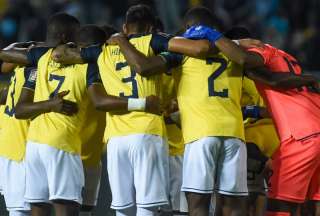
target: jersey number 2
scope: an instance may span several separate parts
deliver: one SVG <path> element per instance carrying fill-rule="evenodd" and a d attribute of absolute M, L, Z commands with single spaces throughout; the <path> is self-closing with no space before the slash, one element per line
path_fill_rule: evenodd
<path fill-rule="evenodd" d="M 50 74 L 49 79 L 49 81 L 54 81 L 54 80 L 58 81 L 58 84 L 55 90 L 51 93 L 49 97 L 50 99 L 52 98 L 59 93 L 60 88 L 61 88 L 63 83 L 65 80 L 65 76 L 56 75 L 52 74 Z"/>
<path fill-rule="evenodd" d="M 217 63 L 221 65 L 209 76 L 208 81 L 208 87 L 209 97 L 218 97 L 227 98 L 228 96 L 228 89 L 224 89 L 221 91 L 215 91 L 214 86 L 214 81 L 224 72 L 227 67 L 227 62 L 225 59 L 221 58 L 216 58 L 212 57 L 214 58 L 207 58 L 206 60 L 206 64 L 213 65 L 211 64 Z"/>
<path fill-rule="evenodd" d="M 136 72 L 134 70 L 130 69 L 130 77 L 122 78 L 122 82 L 125 83 L 131 83 L 132 87 L 132 94 L 128 96 L 124 95 L 124 94 L 122 91 L 119 95 L 120 97 L 131 98 L 138 98 L 138 90 L 137 81 L 135 80 L 136 74 Z M 116 64 L 116 71 L 120 71 L 123 68 L 128 66 L 128 63 L 126 62 L 120 62 Z"/>

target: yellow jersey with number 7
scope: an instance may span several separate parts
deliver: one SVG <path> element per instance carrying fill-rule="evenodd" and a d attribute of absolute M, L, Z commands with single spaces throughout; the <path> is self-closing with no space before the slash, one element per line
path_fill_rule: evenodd
<path fill-rule="evenodd" d="M 181 117 L 181 121 L 182 131 L 185 143 L 189 143 L 208 136 L 225 136 L 238 138 L 244 140 L 244 130 L 240 103 L 241 95 L 243 72 L 243 68 L 230 60 L 220 53 L 205 59 L 185 57 L 183 64 L 174 71 L 174 76 L 177 83 L 177 96 Z"/>

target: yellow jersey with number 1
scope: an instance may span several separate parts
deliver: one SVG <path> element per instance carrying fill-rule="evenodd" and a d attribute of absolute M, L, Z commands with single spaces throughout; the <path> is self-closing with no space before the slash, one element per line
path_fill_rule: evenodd
<path fill-rule="evenodd" d="M 101 53 L 98 58 L 98 63 L 103 84 L 108 94 L 111 95 L 129 98 L 144 98 L 151 95 L 160 96 L 161 92 L 161 75 L 159 75 L 148 77 L 142 77 L 130 68 L 124 56 L 121 52 L 119 46 L 103 45 Z M 117 136 L 124 136 L 132 134 L 150 134 L 164 136 L 165 128 L 163 118 L 160 116 L 144 112 L 117 113 L 113 112 L 107 112 L 107 125 L 105 134 L 105 138 Z M 138 50 L 147 56 L 153 56 L 154 54 L 150 44 L 152 38 L 152 34 L 144 35 L 132 38 L 129 40 L 135 47 Z"/>
<path fill-rule="evenodd" d="M 189 143 L 208 136 L 225 136 L 238 138 L 244 140 L 244 130 L 240 103 L 242 86 L 243 68 L 235 63 L 228 60 L 223 54 L 220 53 L 212 57 L 205 59 L 198 59 L 189 57 L 185 57 L 183 64 L 175 70 L 174 75 L 177 82 L 177 95 L 181 118 L 182 130 L 185 143 Z"/>
<path fill-rule="evenodd" d="M 249 118 L 245 119 L 245 138 L 247 143 L 253 143 L 257 145 L 262 153 L 270 158 L 278 147 L 280 142 L 272 120 L 271 118 L 266 118 L 257 120 Z M 251 105 L 257 105 L 261 107 L 266 107 L 262 97 L 259 94 L 257 90 L 253 81 L 245 77 L 243 81 L 243 93 L 241 102 L 242 106 Z"/>
<path fill-rule="evenodd" d="M 21 92 L 23 86 L 25 82 L 25 74 L 31 72 L 27 70 L 37 70 L 33 68 L 29 68 L 17 67 L 14 72 L 14 74 L 11 78 L 10 86 L 9 86 L 7 98 L 6 103 L 4 107 L 4 111 L 2 115 L 2 128 L 0 136 L 0 156 L 5 157 L 11 160 L 19 161 L 23 160 L 25 155 L 26 145 L 26 141 L 27 133 L 29 125 L 29 120 L 19 120 L 15 118 L 15 107 L 19 99 Z"/>

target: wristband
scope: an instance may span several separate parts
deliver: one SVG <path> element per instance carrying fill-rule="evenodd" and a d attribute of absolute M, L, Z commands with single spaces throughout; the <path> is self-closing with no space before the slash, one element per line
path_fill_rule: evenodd
<path fill-rule="evenodd" d="M 146 98 L 129 98 L 128 101 L 128 111 L 144 111 L 146 106 Z"/>

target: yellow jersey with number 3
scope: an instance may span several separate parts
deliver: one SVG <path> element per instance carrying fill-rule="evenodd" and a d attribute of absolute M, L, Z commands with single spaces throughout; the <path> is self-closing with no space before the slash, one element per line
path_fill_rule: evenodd
<path fill-rule="evenodd" d="M 184 151 L 184 142 L 181 129 L 173 122 L 169 121 L 171 122 L 166 121 L 165 124 L 166 128 L 166 132 L 168 140 L 169 148 L 169 154 L 170 156 L 174 156 L 183 155 Z M 161 98 L 163 102 L 163 106 L 165 107 L 169 104 L 171 100 L 176 98 L 175 85 L 172 75 L 163 74 L 162 79 L 163 86 L 162 87 L 162 96 Z"/>
<path fill-rule="evenodd" d="M 271 118 L 266 118 L 257 120 L 255 119 L 247 118 L 244 123 L 245 123 L 245 138 L 247 143 L 253 143 L 257 145 L 262 153 L 270 158 L 279 146 L 280 142 L 275 128 L 273 122 Z M 241 102 L 242 106 L 251 105 L 257 105 L 261 107 L 265 107 L 265 104 L 262 97 L 261 97 L 256 88 L 255 83 L 251 80 L 245 77 L 243 81 L 243 93 Z"/>
<path fill-rule="evenodd" d="M 208 136 L 220 136 L 235 137 L 244 140 L 244 130 L 240 103 L 242 86 L 243 68 L 235 63 L 228 60 L 223 54 L 219 53 L 210 58 L 202 59 L 198 59 L 189 57 L 185 57 L 183 64 L 174 71 L 175 80 L 178 84 L 177 89 L 177 95 L 181 118 L 182 130 L 185 143 L 189 143 Z"/>
<path fill-rule="evenodd" d="M 23 160 L 25 155 L 26 145 L 26 141 L 27 133 L 29 125 L 29 120 L 19 120 L 15 118 L 15 107 L 17 103 L 21 93 L 22 88 L 25 82 L 25 76 L 29 71 L 26 70 L 36 70 L 35 68 L 31 68 L 17 67 L 14 72 L 13 77 L 12 75 L 6 102 L 2 116 L 2 128 L 0 136 L 0 156 L 5 157 L 11 160 L 19 161 Z"/>
<path fill-rule="evenodd" d="M 45 144 L 70 153 L 81 154 L 81 138 L 80 133 L 83 126 L 87 110 L 89 98 L 87 92 L 87 87 L 95 81 L 95 75 L 99 76 L 98 71 L 95 71 L 92 65 L 86 64 L 67 65 L 65 66 L 55 62 L 52 60 L 51 55 L 53 49 L 48 49 L 35 59 L 38 66 L 38 72 L 35 74 L 31 74 L 28 79 L 28 83 L 35 83 L 34 98 L 34 102 L 45 101 L 49 99 L 60 92 L 70 90 L 69 94 L 64 97 L 64 99 L 74 102 L 78 105 L 78 112 L 70 117 L 66 115 L 54 112 L 45 113 L 38 116 L 31 121 L 27 140 L 42 144 Z"/>
<path fill-rule="evenodd" d="M 129 98 L 144 98 L 151 95 L 160 96 L 161 90 L 161 75 L 159 75 L 148 77 L 142 77 L 130 68 L 124 56 L 120 51 L 119 46 L 111 45 L 103 45 L 101 53 L 98 58 L 98 63 L 103 84 L 108 94 L 111 95 Z M 143 112 L 135 112 L 123 113 L 107 112 L 107 125 L 105 134 L 105 138 L 117 136 L 124 136 L 132 134 L 150 134 L 164 136 L 165 130 L 163 118 L 161 116 Z M 147 56 L 153 56 L 153 51 L 150 45 L 152 34 L 131 38 L 130 41 L 135 47 L 138 50 Z"/>

